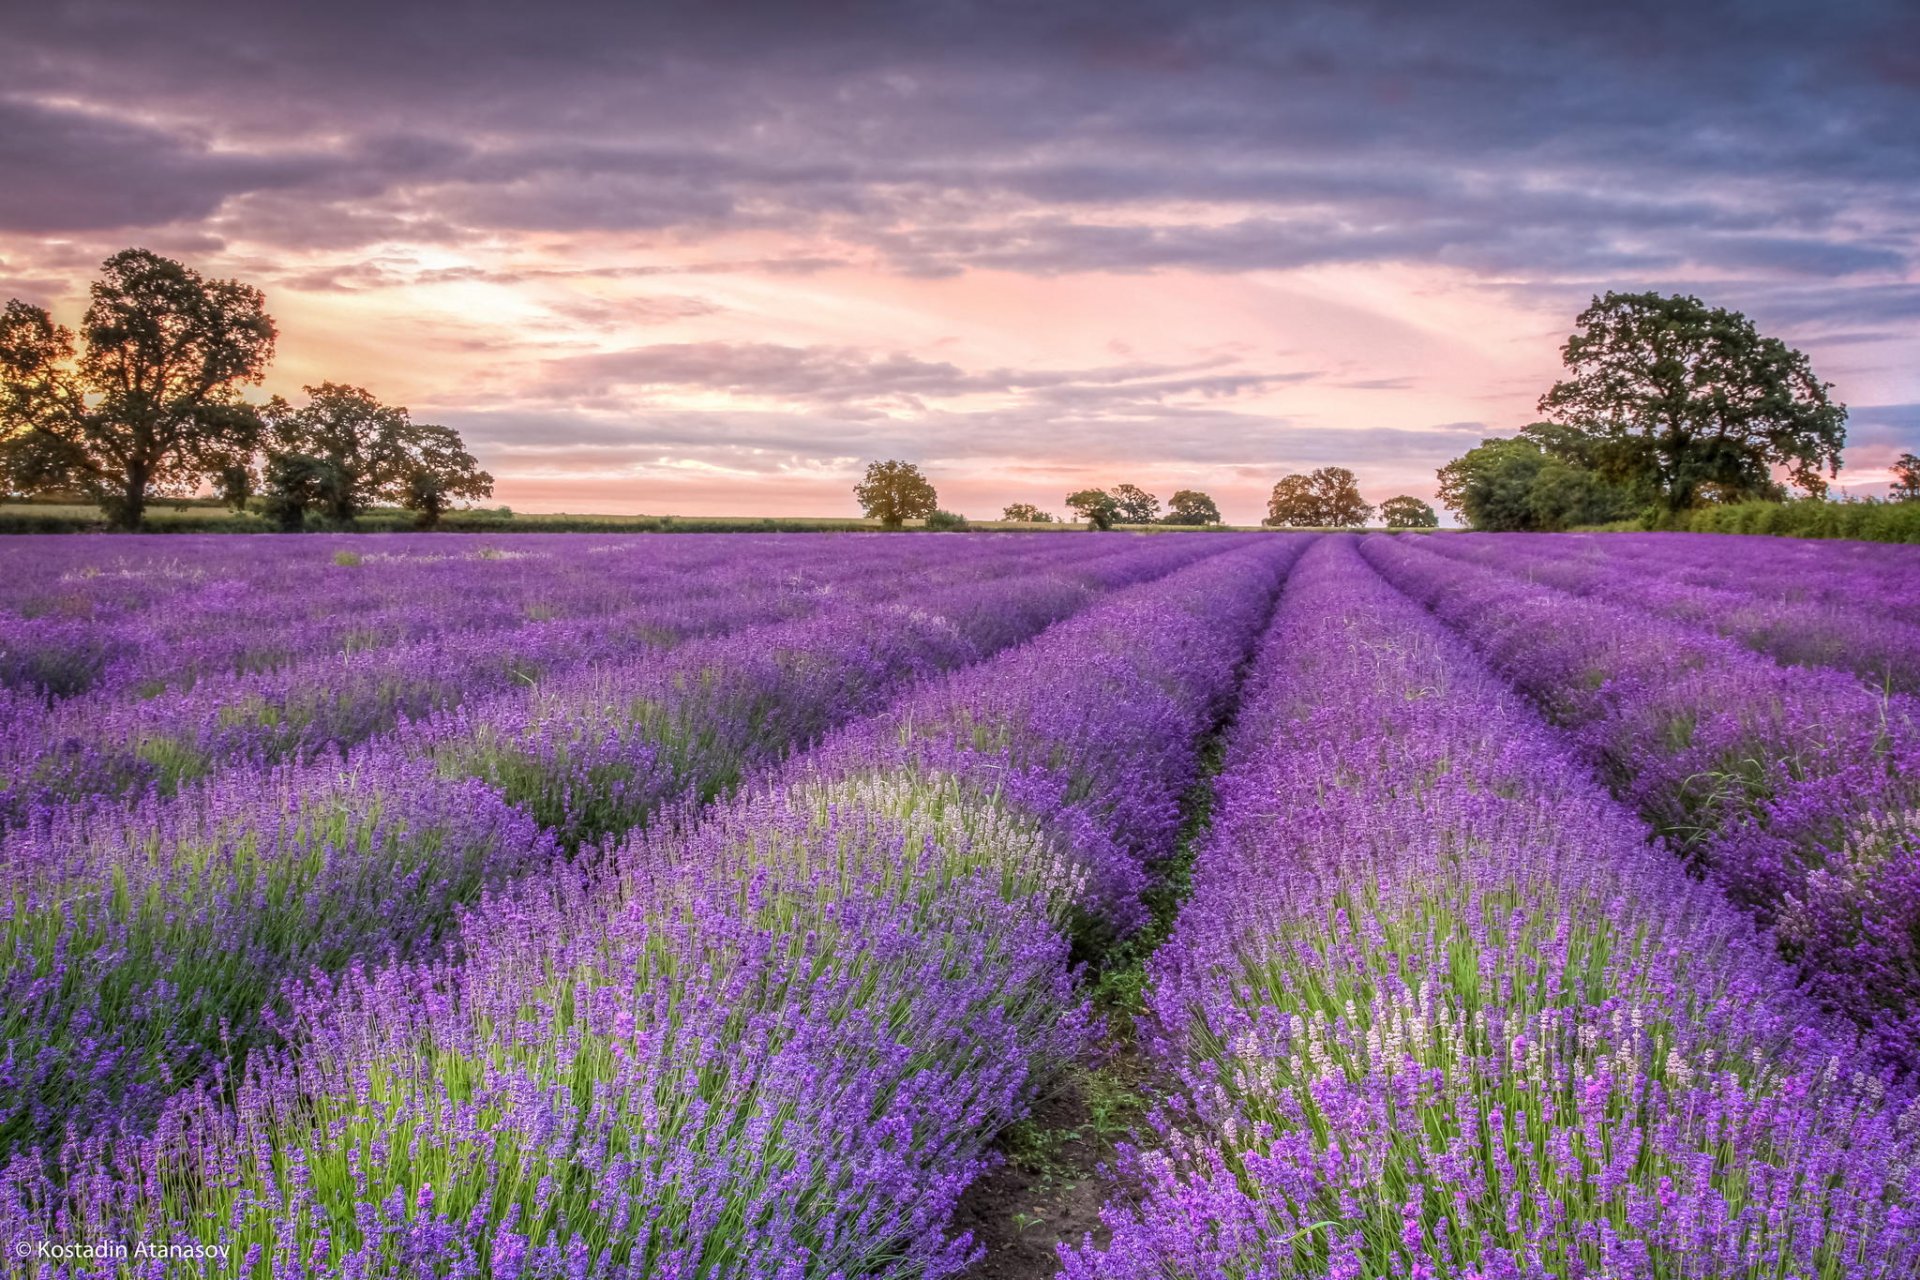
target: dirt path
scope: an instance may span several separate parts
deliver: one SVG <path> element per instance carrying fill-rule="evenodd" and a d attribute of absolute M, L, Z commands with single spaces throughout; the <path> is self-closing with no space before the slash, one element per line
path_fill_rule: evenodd
<path fill-rule="evenodd" d="M 1105 1245 L 1099 1210 L 1116 1188 L 1104 1174 L 1122 1143 L 1141 1145 L 1152 1138 L 1146 1123 L 1152 1105 L 1168 1091 L 1135 1043 L 1134 1022 L 1141 1011 L 1146 961 L 1169 933 L 1189 887 L 1194 845 L 1206 829 L 1211 812 L 1212 786 L 1224 752 L 1224 725 L 1208 740 L 1201 777 L 1183 800 L 1185 822 L 1175 854 L 1154 870 L 1154 884 L 1146 896 L 1152 922 L 1109 955 L 1095 972 L 1094 1003 L 1108 1030 L 1090 1061 L 1071 1070 L 1054 1093 L 1037 1103 L 1028 1117 L 1005 1130 L 996 1146 L 1005 1160 L 1001 1167 L 969 1188 L 955 1213 L 954 1230 L 971 1232 L 985 1255 L 967 1274 L 968 1280 L 1051 1280 L 1058 1272 L 1057 1245 L 1078 1245 L 1088 1236 Z"/>

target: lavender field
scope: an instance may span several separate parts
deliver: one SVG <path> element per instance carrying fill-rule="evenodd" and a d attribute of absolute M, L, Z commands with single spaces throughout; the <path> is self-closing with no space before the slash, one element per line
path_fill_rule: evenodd
<path fill-rule="evenodd" d="M 1702 535 L 1061 535 L 14 537 L 0 555 L 0 1252 L 20 1277 L 1065 1277 L 1356 1277 L 1431 1280 L 1913 1280 L 1920 1265 L 1920 560 L 1912 547 Z M 1082 1171 L 1105 1205 L 1083 1223 L 1052 1220 L 1045 1186 L 985 1230 L 980 1188 L 1019 1166 L 1039 1108 L 1104 1078 L 1132 1093 Z"/>

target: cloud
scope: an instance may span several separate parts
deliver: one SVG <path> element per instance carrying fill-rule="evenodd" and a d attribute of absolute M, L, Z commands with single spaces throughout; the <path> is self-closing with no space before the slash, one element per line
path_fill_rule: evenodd
<path fill-rule="evenodd" d="M 0 223 L 18 229 L 154 226 L 221 213 L 249 236 L 279 243 L 365 245 L 384 239 L 594 231 L 697 233 L 807 227 L 920 276 L 987 268 L 1038 272 L 1280 269 L 1361 261 L 1436 262 L 1474 270 L 1567 273 L 1748 270 L 1823 278 L 1903 271 L 1913 256 L 1917 85 L 1895 50 L 1920 40 L 1920 18 L 1893 0 L 1832 7 L 1813 32 L 1795 4 L 1623 5 L 1598 19 L 1580 5 L 1155 3 L 905 6 L 748 4 L 719 15 L 692 3 L 467 3 L 456 16 L 399 0 L 299 12 L 212 0 L 157 6 L 48 3 L 18 17 L 0 62 L 8 172 L 33 175 L 0 196 Z"/>
<path fill-rule="evenodd" d="M 883 406 L 910 412 L 924 412 L 929 402 L 971 397 L 1014 397 L 1025 403 L 1086 412 L 1145 407 L 1162 410 L 1173 401 L 1227 399 L 1317 378 L 1317 371 L 1229 371 L 1221 358 L 1177 365 L 1138 362 L 1080 369 L 1004 368 L 968 371 L 949 361 L 934 361 L 899 352 L 879 353 L 843 347 L 801 347 L 769 343 L 712 341 L 662 344 L 548 359 L 530 384 L 533 397 L 563 397 L 577 404 L 633 403 L 658 394 L 710 393 L 775 401 L 812 409 L 868 412 Z"/>
<path fill-rule="evenodd" d="M 1518 426 L 1568 321 L 1591 294 L 1614 288 L 1693 291 L 1872 376 L 1865 397 L 1898 405 L 1920 391 L 1886 354 L 1920 335 L 1920 71 L 1920 12 L 1904 0 L 1573 3 L 1199 0 L 1062 0 L 1044 5 L 556 0 L 378 0 L 287 7 L 230 0 L 46 0 L 9 14 L 0 62 L 0 288 L 68 300 L 107 250 L 140 242 L 270 286 L 292 350 L 301 324 L 400 382 L 438 351 L 469 359 L 435 367 L 442 418 L 483 431 L 498 456 L 639 458 L 650 447 L 752 468 L 895 451 L 950 459 L 1046 457 L 1056 469 L 1109 456 L 1252 469 L 1337 462 L 1423 468 L 1467 437 Z M 1101 306 L 1054 308 L 1049 291 L 1113 280 Z M 1288 322 L 1312 312 L 1340 341 Z M 1903 429 L 1855 411 L 1859 432 Z M 1493 426 L 1434 427 L 1484 412 Z"/>

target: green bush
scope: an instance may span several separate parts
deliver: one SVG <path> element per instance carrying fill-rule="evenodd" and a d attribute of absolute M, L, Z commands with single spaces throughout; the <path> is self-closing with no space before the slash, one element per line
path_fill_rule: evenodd
<path fill-rule="evenodd" d="M 1783 503 L 1747 502 L 1697 508 L 1671 517 L 1648 521 L 1642 526 L 1696 532 L 1713 532 L 1906 543 L 1920 543 L 1920 502 L 1836 502 L 1817 499 L 1805 499 Z"/>
<path fill-rule="evenodd" d="M 925 527 L 930 531 L 942 532 L 963 531 L 968 528 L 968 521 L 964 516 L 944 510 L 936 509 L 926 518 Z"/>

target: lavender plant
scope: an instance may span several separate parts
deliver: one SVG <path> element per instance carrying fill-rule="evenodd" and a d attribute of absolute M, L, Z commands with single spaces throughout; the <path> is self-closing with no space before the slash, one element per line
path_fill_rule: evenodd
<path fill-rule="evenodd" d="M 1158 732 L 1173 723 L 1203 728 L 1207 712 L 1130 717 L 1124 709 L 1161 688 L 1195 708 L 1218 708 L 1294 548 L 1258 542 L 1125 592 L 993 663 L 942 681 L 813 758 L 686 826 L 660 824 L 598 863 L 591 858 L 493 896 L 465 922 L 458 952 L 434 963 L 358 968 L 299 997 L 297 1043 L 253 1058 L 230 1100 L 208 1088 L 178 1098 L 146 1140 L 76 1138 L 56 1153 L 15 1159 L 0 1179 L 0 1235 L 41 1231 L 161 1233 L 231 1247 L 210 1272 L 228 1275 L 952 1275 L 972 1251 L 946 1227 L 958 1194 L 989 1160 L 986 1143 L 1087 1036 L 1064 935 L 1089 878 L 1077 838 L 1121 816 L 1127 786 L 1188 771 L 1198 743 Z M 970 725 L 1017 725 L 1033 734 L 1029 756 L 987 739 L 974 769 L 956 717 L 928 712 L 996 693 Z M 1043 704 L 1061 699 L 1094 705 L 1049 743 Z M 1142 633 L 1141 625 L 1207 617 L 1228 600 L 1225 625 Z M 1142 651 L 1123 664 L 1082 661 L 1130 639 Z M 1114 731 L 1097 738 L 1082 731 L 1106 712 Z"/>
<path fill-rule="evenodd" d="M 1732 897 L 1770 927 L 1785 955 L 1797 961 L 1820 999 L 1872 1030 L 1875 1052 L 1903 1069 L 1914 1069 L 1920 1038 L 1920 785 L 1920 719 L 1910 698 L 1877 694 L 1843 671 L 1784 667 L 1730 640 L 1599 600 L 1577 597 L 1383 537 L 1363 543 L 1363 554 L 1391 581 L 1430 607 L 1563 725 L 1621 795 Z"/>
<path fill-rule="evenodd" d="M 1920 565 L 1905 573 L 1890 556 L 1863 564 L 1823 563 L 1746 539 L 1725 539 L 1711 567 L 1673 561 L 1659 544 L 1650 547 L 1628 537 L 1575 540 L 1536 535 L 1469 535 L 1434 541 L 1432 549 L 1579 595 L 1644 609 L 1723 634 L 1787 664 L 1834 667 L 1852 671 L 1876 687 L 1909 694 L 1920 691 L 1920 612 L 1904 618 L 1900 609 L 1920 610 Z"/>
<path fill-rule="evenodd" d="M 1184 1087 L 1162 1116 L 1165 1143 L 1126 1162 L 1137 1189 L 1109 1204 L 1110 1244 L 1064 1251 L 1065 1277 L 1403 1276 L 1596 1280 L 1600 1277 L 1897 1277 L 1920 1267 L 1920 1109 L 1865 1070 L 1850 1028 L 1832 1023 L 1795 989 L 1792 972 L 1714 888 L 1691 879 L 1581 767 L 1572 751 L 1457 640 L 1369 571 L 1348 543 L 1319 543 L 1293 575 L 1237 722 L 1191 899 L 1151 969 L 1150 1045 Z"/>

